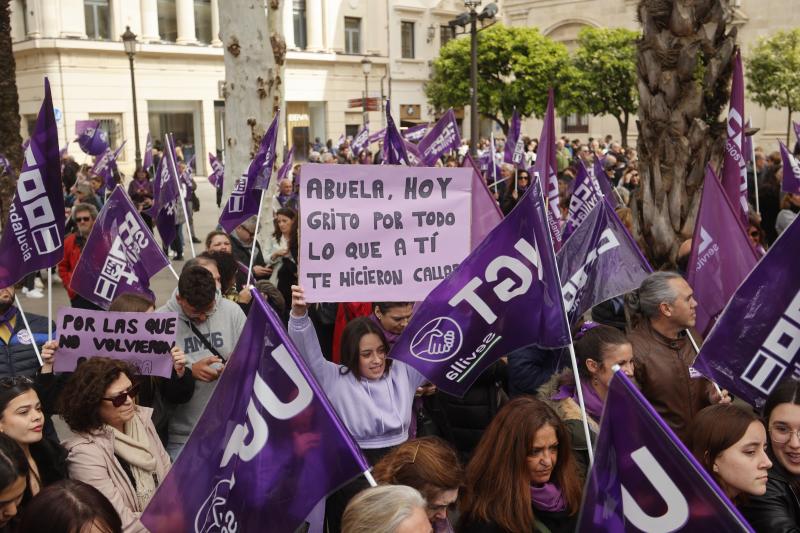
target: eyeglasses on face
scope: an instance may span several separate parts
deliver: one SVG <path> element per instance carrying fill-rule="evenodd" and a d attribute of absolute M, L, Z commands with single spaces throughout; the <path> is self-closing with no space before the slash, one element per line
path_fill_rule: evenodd
<path fill-rule="evenodd" d="M 102 398 L 103 400 L 110 401 L 114 407 L 119 407 L 123 405 L 129 396 L 133 400 L 138 393 L 139 387 L 139 383 L 133 385 L 125 391 L 123 391 L 116 395 L 110 398 Z"/>
<path fill-rule="evenodd" d="M 91 221 L 91 217 L 87 216 L 88 217 L 77 217 L 75 218 L 76 222 L 86 222 Z"/>
<path fill-rule="evenodd" d="M 795 430 L 785 426 L 779 425 L 775 425 L 770 428 L 770 436 L 773 442 L 779 444 L 783 444 L 788 443 L 791 439 L 792 435 L 796 435 L 798 437 L 798 441 L 800 441 L 800 430 Z"/>

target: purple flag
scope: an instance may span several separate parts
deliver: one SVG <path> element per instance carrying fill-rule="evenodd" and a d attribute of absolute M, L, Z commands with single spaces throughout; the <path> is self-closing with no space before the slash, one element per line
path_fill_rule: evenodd
<path fill-rule="evenodd" d="M 285 155 L 284 161 L 279 170 L 276 178 L 278 182 L 288 177 L 292 169 L 294 161 L 293 159 L 294 155 L 295 148 L 293 145 Z"/>
<path fill-rule="evenodd" d="M 99 193 L 104 194 L 106 188 L 110 189 L 116 186 L 114 176 L 117 171 L 116 161 L 119 154 L 127 141 L 123 141 L 119 148 L 113 152 L 109 146 L 101 155 L 97 157 L 95 163 L 89 173 L 103 177 L 103 186 Z"/>
<path fill-rule="evenodd" d="M 358 156 L 360 152 L 368 146 L 370 141 L 369 128 L 369 124 L 365 124 L 365 125 L 358 133 L 354 139 L 351 144 L 351 148 L 354 156 Z"/>
<path fill-rule="evenodd" d="M 428 132 L 420 142 L 418 147 L 426 166 L 434 166 L 441 156 L 447 151 L 456 149 L 460 146 L 461 141 L 455 116 L 453 109 L 451 107 Z"/>
<path fill-rule="evenodd" d="M 607 202 L 598 201 L 584 221 L 564 244 L 557 256 L 565 308 L 568 314 L 570 324 L 575 324 L 585 311 L 602 302 L 638 288 L 643 280 L 652 272 L 652 268 L 643 256 L 629 233 Z"/>
<path fill-rule="evenodd" d="M 707 168 L 701 200 L 693 234 L 691 253 L 687 268 L 687 281 L 694 290 L 694 296 L 697 302 L 695 328 L 704 336 L 714 323 L 717 317 L 739 285 L 758 262 L 758 256 L 745 230 L 741 225 L 736 211 L 730 203 L 718 179 L 709 164 Z"/>
<path fill-rule="evenodd" d="M 555 249 L 560 249 L 562 242 L 560 223 L 561 219 L 561 212 L 559 206 L 558 183 L 556 169 L 555 136 L 554 101 L 554 97 L 552 87 L 549 91 L 548 105 L 540 138 L 536 161 L 532 169 L 533 181 L 539 180 L 547 199 L 547 206 L 548 224 Z"/>
<path fill-rule="evenodd" d="M 747 161 L 750 160 L 751 156 L 753 153 L 752 136 L 745 133 L 751 128 L 750 119 L 745 122 L 744 131 L 742 137 L 742 156 L 745 162 L 745 167 Z"/>
<path fill-rule="evenodd" d="M 16 192 L 10 207 L 8 220 L 0 238 L 0 287 L 9 287 L 33 271 L 54 266 L 63 258 L 64 229 L 65 225 L 57 127 L 54 114 L 49 81 L 45 77 L 43 101 L 29 145 L 25 148 L 23 166 L 16 184 Z"/>
<path fill-rule="evenodd" d="M 336 144 L 335 147 L 338 150 L 344 142 L 346 139 L 346 137 L 344 133 L 342 133 L 338 139 Z"/>
<path fill-rule="evenodd" d="M 153 157 L 152 148 L 153 150 L 152 141 L 152 137 L 150 132 L 148 132 L 145 147 L 145 151 L 143 157 L 143 168 L 149 172 L 153 164 Z"/>
<path fill-rule="evenodd" d="M 402 132 L 402 136 L 409 142 L 418 143 L 425 135 L 428 129 L 429 125 L 427 124 L 422 124 L 409 128 Z"/>
<path fill-rule="evenodd" d="M 502 211 L 481 177 L 480 173 L 471 156 L 468 152 L 461 167 L 473 169 L 471 203 L 471 216 L 470 251 L 475 250 L 486 237 L 503 219 Z"/>
<path fill-rule="evenodd" d="M 109 148 L 109 140 L 107 132 L 101 128 L 99 120 L 77 120 L 75 127 L 76 139 L 82 151 L 90 155 L 97 156 L 105 153 Z"/>
<path fill-rule="evenodd" d="M 369 144 L 371 144 L 379 141 L 383 139 L 386 133 L 386 129 L 384 128 L 372 134 L 370 134 L 369 139 Z"/>
<path fill-rule="evenodd" d="M 223 186 L 224 174 L 224 167 L 221 161 L 218 160 L 212 153 L 208 153 L 209 162 L 212 170 L 208 178 L 209 183 L 218 189 Z"/>
<path fill-rule="evenodd" d="M 504 148 L 504 162 L 512 164 L 516 167 L 521 169 L 525 167 L 524 148 L 524 141 L 521 135 L 521 119 L 518 111 L 514 109 L 510 126 L 509 125 L 508 134 Z"/>
<path fill-rule="evenodd" d="M 234 352 L 207 405 L 184 448 L 142 515 L 141 521 L 150 531 L 185 531 L 208 532 L 231 531 L 294 531 L 317 503 L 330 492 L 368 468 L 366 461 L 289 339 L 283 324 L 255 290 L 254 302 Z"/>
<path fill-rule="evenodd" d="M 180 199 L 175 154 L 170 135 L 165 135 L 164 144 L 164 154 L 160 160 L 154 181 L 153 204 L 148 212 L 154 220 L 164 246 L 169 246 L 176 237 L 177 211 L 180 207 L 178 203 Z"/>
<path fill-rule="evenodd" d="M 404 164 L 408 166 L 413 166 L 410 162 L 405 143 L 402 137 L 399 133 L 390 112 L 390 103 L 387 99 L 386 106 L 386 112 L 387 126 L 385 129 L 385 134 L 383 140 L 383 160 L 385 164 L 394 164 L 392 165 Z"/>
<path fill-rule="evenodd" d="M 424 162 L 421 154 L 417 147 L 409 141 L 403 139 L 403 143 L 405 147 L 408 158 L 410 166 L 426 166 Z"/>
<path fill-rule="evenodd" d="M 534 344 L 544 348 L 562 347 L 570 343 L 569 330 L 563 308 L 555 260 L 547 228 L 543 201 L 538 183 L 534 182 L 514 209 L 458 267 L 432 291 L 418 309 L 389 355 L 414 367 L 446 393 L 462 396 L 484 370 L 502 356 L 522 347 Z"/>
<path fill-rule="evenodd" d="M 753 531 L 717 484 L 686 448 L 627 377 L 618 370 L 612 378 L 605 404 L 595 451 L 595 460 L 586 484 L 577 531 L 601 531 L 612 533 L 651 531 Z"/>
<path fill-rule="evenodd" d="M 70 288 L 88 300 L 106 310 L 116 296 L 126 293 L 137 293 L 155 300 L 155 296 L 149 288 L 149 280 L 170 263 L 122 187 L 118 185 L 112 193 L 100 212 L 84 247 L 71 279 Z"/>
<path fill-rule="evenodd" d="M 785 376 L 792 375 L 800 362 L 800 278 L 797 266 L 797 253 L 800 248 L 800 218 L 798 216 L 780 236 L 735 292 L 702 346 L 694 365 L 699 372 L 757 408 L 761 407 L 774 386 Z"/>
<path fill-rule="evenodd" d="M 794 122 L 792 122 L 794 131 L 797 139 L 797 142 L 800 142 L 800 123 Z"/>
<path fill-rule="evenodd" d="M 600 189 L 598 181 L 589 175 L 585 166 L 582 161 L 579 160 L 577 174 L 573 192 L 570 199 L 568 215 L 566 223 L 564 227 L 563 238 L 565 242 L 569 237 L 588 215 L 604 194 Z"/>
<path fill-rule="evenodd" d="M 733 77 L 729 111 L 727 119 L 727 140 L 724 156 L 722 181 L 723 187 L 732 205 L 737 206 L 739 210 L 738 215 L 746 227 L 748 223 L 746 156 L 742 151 L 744 134 L 744 85 L 742 64 L 740 50 L 737 49 L 734 59 Z"/>
<path fill-rule="evenodd" d="M 259 150 L 250 166 L 257 163 L 257 176 L 253 188 L 258 189 L 267 189 L 270 181 L 276 157 L 276 149 L 279 125 L 280 111 L 277 111 L 271 123 L 260 144 Z"/>
<path fill-rule="evenodd" d="M 783 164 L 782 192 L 793 194 L 800 194 L 800 164 L 781 141 L 778 141 L 780 146 L 781 155 Z"/>

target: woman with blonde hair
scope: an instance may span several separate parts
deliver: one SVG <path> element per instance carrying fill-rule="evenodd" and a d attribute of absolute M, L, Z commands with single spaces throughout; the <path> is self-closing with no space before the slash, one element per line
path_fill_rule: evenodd
<path fill-rule="evenodd" d="M 348 505 L 344 513 L 342 521 L 342 533 L 432 533 L 432 528 L 425 515 L 425 501 L 421 494 L 415 489 L 407 486 L 397 485 L 385 485 L 364 490 L 355 496 Z"/>

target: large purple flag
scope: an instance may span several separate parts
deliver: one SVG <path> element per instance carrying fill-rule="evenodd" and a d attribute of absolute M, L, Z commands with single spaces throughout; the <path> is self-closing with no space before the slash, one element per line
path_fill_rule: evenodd
<path fill-rule="evenodd" d="M 387 126 L 385 129 L 385 134 L 383 140 L 383 162 L 386 164 L 404 164 L 409 166 L 413 166 L 410 162 L 405 143 L 396 126 L 390 111 L 390 103 L 387 99 L 386 104 L 386 114 Z"/>
<path fill-rule="evenodd" d="M 557 260 L 565 306 L 568 314 L 570 324 L 575 324 L 585 311 L 604 301 L 638 288 L 643 280 L 652 272 L 652 268 L 643 256 L 629 233 L 607 202 L 599 200 L 583 222 L 565 243 L 557 255 Z"/>
<path fill-rule="evenodd" d="M 174 149 L 169 135 L 165 135 L 164 144 L 164 153 L 159 163 L 154 182 L 153 204 L 148 212 L 154 220 L 163 244 L 167 247 L 177 236 L 176 229 L 180 197 L 180 190 L 178 184 L 177 167 Z"/>
<path fill-rule="evenodd" d="M 402 132 L 403 138 L 411 142 L 415 143 L 419 143 L 426 134 L 428 130 L 429 124 L 422 124 L 409 128 L 408 128 Z"/>
<path fill-rule="evenodd" d="M 797 253 L 800 248 L 800 218 L 799 216 L 780 236 L 732 296 L 703 345 L 693 366 L 702 374 L 759 409 L 773 388 L 783 377 L 792 375 L 800 362 L 800 279 L 797 266 Z"/>
<path fill-rule="evenodd" d="M 468 152 L 461 167 L 473 169 L 471 203 L 471 217 L 470 250 L 475 250 L 488 235 L 503 219 L 502 211 L 481 177 L 480 173 L 471 156 Z"/>
<path fill-rule="evenodd" d="M 590 175 L 582 161 L 578 161 L 578 169 L 573 192 L 570 201 L 567 220 L 563 232 L 563 240 L 566 241 L 569 237 L 588 215 L 603 196 L 603 192 L 600 189 L 598 181 Z"/>
<path fill-rule="evenodd" d="M 543 201 L 538 183 L 534 182 L 514 209 L 454 271 L 432 291 L 414 314 L 409 324 L 391 351 L 390 356 L 414 367 L 446 393 L 462 396 L 484 370 L 502 356 L 522 347 L 534 344 L 544 348 L 562 347 L 570 343 L 569 330 L 563 308 L 555 260 L 548 232 Z"/>
<path fill-rule="evenodd" d="M 781 141 L 778 141 L 780 146 L 781 155 L 783 164 L 782 169 L 783 174 L 782 181 L 782 192 L 793 194 L 800 194 L 800 164 Z"/>
<path fill-rule="evenodd" d="M 277 111 L 271 123 L 260 144 L 259 152 L 256 156 L 254 160 L 259 166 L 257 171 L 255 183 L 253 186 L 256 189 L 267 189 L 270 181 L 277 153 L 276 150 L 278 134 L 280 111 Z"/>
<path fill-rule="evenodd" d="M 458 127 L 453 109 L 451 107 L 428 132 L 419 143 L 418 147 L 426 166 L 434 166 L 441 156 L 448 151 L 457 149 L 461 143 Z"/>
<path fill-rule="evenodd" d="M 98 156 L 106 152 L 109 148 L 109 140 L 107 132 L 101 128 L 99 120 L 77 120 L 75 127 L 76 139 L 82 151 L 90 155 Z"/>
<path fill-rule="evenodd" d="M 753 531 L 724 493 L 632 383 L 622 372 L 617 371 L 612 378 L 605 404 L 595 451 L 595 459 L 586 484 L 577 532 L 601 531 L 612 533 L 651 531 L 669 532 L 676 531 Z"/>
<path fill-rule="evenodd" d="M 170 263 L 122 187 L 117 185 L 100 212 L 82 251 L 71 280 L 70 288 L 106 311 L 116 296 L 126 293 L 137 293 L 155 300 L 155 296 L 149 288 L 149 280 Z"/>
<path fill-rule="evenodd" d="M 152 137 L 149 131 L 146 138 L 145 150 L 143 156 L 143 168 L 149 172 L 153 164 L 153 155 L 152 151 L 153 147 L 152 141 Z"/>
<path fill-rule="evenodd" d="M 512 164 L 518 168 L 524 168 L 525 164 L 524 151 L 524 141 L 521 135 L 521 119 L 518 111 L 514 109 L 510 126 L 509 127 L 506 142 L 504 148 L 504 162 Z"/>
<path fill-rule="evenodd" d="M 208 155 L 210 166 L 212 170 L 208 178 L 209 183 L 215 187 L 219 189 L 223 186 L 224 176 L 224 167 L 223 163 L 216 158 L 213 154 L 209 152 Z"/>
<path fill-rule="evenodd" d="M 748 224 L 747 184 L 746 167 L 746 154 L 742 152 L 744 133 L 744 90 L 743 71 L 740 50 L 737 50 L 734 59 L 733 77 L 729 111 L 727 119 L 727 140 L 724 156 L 722 181 L 723 187 L 731 203 L 739 209 L 739 216 L 745 226 Z"/>
<path fill-rule="evenodd" d="M 184 448 L 142 515 L 141 521 L 150 531 L 241 532 L 258 531 L 292 532 L 300 525 L 315 505 L 330 492 L 368 468 L 366 461 L 288 337 L 283 324 L 255 290 L 254 301 L 243 331 L 215 390 Z"/>
<path fill-rule="evenodd" d="M 354 156 L 358 156 L 362 150 L 366 148 L 369 144 L 370 135 L 369 134 L 369 124 L 367 123 L 357 134 L 353 140 L 351 144 L 351 148 Z"/>
<path fill-rule="evenodd" d="M 558 182 L 556 168 L 554 103 L 554 95 L 551 87 L 549 91 L 548 104 L 543 126 L 540 136 L 539 148 L 537 152 L 537 158 L 531 170 L 535 180 L 540 182 L 547 200 L 547 206 L 548 224 L 555 249 L 560 249 L 562 243 L 561 226 L 560 228 L 561 214 L 559 205 Z"/>
<path fill-rule="evenodd" d="M 63 243 L 65 226 L 57 127 L 54 114 L 49 81 L 45 78 L 44 97 L 29 145 L 25 148 L 23 166 L 16 185 L 16 192 L 10 207 L 8 220 L 0 238 L 0 287 L 10 287 L 31 272 L 55 266 L 64 256 Z"/>
<path fill-rule="evenodd" d="M 293 145 L 285 155 L 284 161 L 279 169 L 276 179 L 278 183 L 282 180 L 287 178 L 290 174 L 293 167 L 295 147 Z"/>
<path fill-rule="evenodd" d="M 729 201 L 717 177 L 710 166 L 707 167 L 703 190 L 693 236 L 691 253 L 687 268 L 687 281 L 693 289 L 697 303 L 695 328 L 705 336 L 724 307 L 739 285 L 758 262 L 758 256 L 745 230 L 741 225 L 736 211 Z"/>

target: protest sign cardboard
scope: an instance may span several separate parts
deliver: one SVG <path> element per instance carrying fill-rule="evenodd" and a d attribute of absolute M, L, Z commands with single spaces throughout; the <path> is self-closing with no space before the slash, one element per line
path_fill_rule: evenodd
<path fill-rule="evenodd" d="M 67 372 L 74 371 L 80 359 L 98 356 L 104 356 L 127 361 L 135 365 L 141 374 L 159 376 L 169 378 L 172 370 L 171 348 L 175 344 L 177 324 L 177 313 L 145 313 L 93 311 L 63 306 L 58 312 L 57 323 L 57 330 L 59 334 L 59 346 L 53 369 L 57 372 Z"/>
<path fill-rule="evenodd" d="M 301 167 L 300 259 L 300 284 L 304 286 L 308 300 L 313 302 L 372 301 L 378 296 L 383 301 L 420 301 L 466 257 L 470 249 L 471 168 L 415 168 L 388 166 L 350 165 L 308 165 Z"/>

